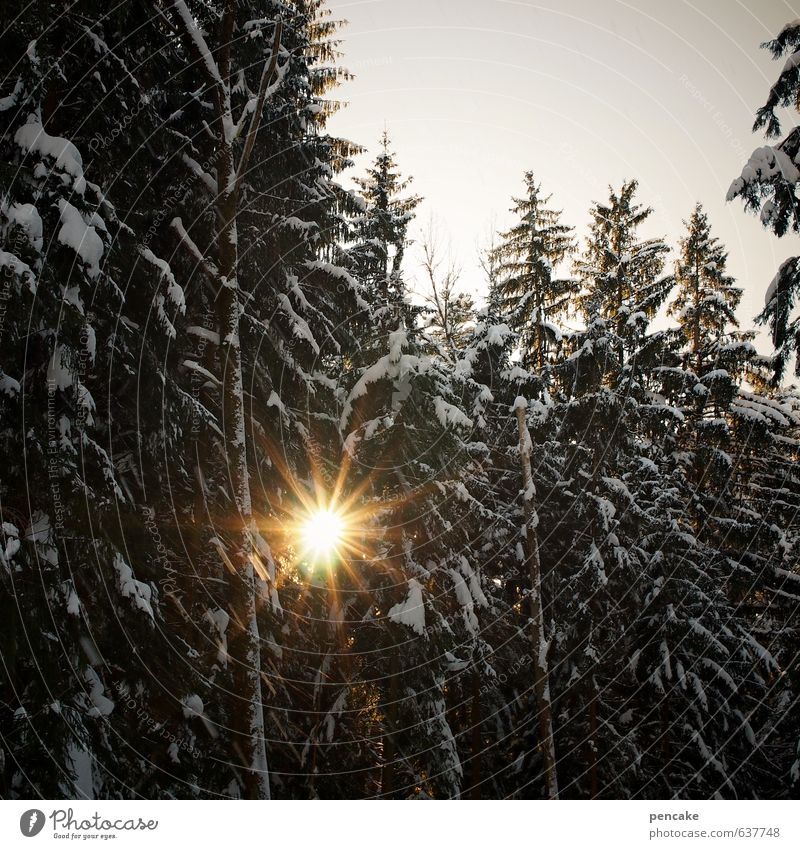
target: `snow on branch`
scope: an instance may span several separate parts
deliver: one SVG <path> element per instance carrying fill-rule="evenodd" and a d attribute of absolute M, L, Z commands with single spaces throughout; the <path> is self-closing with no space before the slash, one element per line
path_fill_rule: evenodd
<path fill-rule="evenodd" d="M 184 0 L 174 0 L 173 7 L 177 13 L 184 32 L 188 37 L 194 50 L 199 56 L 202 62 L 203 66 L 213 85 L 223 88 L 223 81 L 217 64 L 213 57 L 203 34 L 189 10 Z"/>
<path fill-rule="evenodd" d="M 203 169 L 197 161 L 186 153 L 181 153 L 181 160 L 188 169 L 201 183 L 213 199 L 218 195 L 218 187 L 216 179 L 209 173 Z"/>
<path fill-rule="evenodd" d="M 212 279 L 218 282 L 222 282 L 220 273 L 216 266 L 200 249 L 191 238 L 184 227 L 180 217 L 175 217 L 170 223 L 171 228 L 178 234 L 180 244 L 191 258 L 195 260 Z"/>
<path fill-rule="evenodd" d="M 221 382 L 218 377 L 195 361 L 193 360 L 185 359 L 182 364 L 184 368 L 206 379 L 211 384 L 217 387 L 221 386 Z"/>

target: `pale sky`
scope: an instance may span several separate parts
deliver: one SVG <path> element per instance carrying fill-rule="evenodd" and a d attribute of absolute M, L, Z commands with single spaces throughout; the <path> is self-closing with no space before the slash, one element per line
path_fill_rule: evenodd
<path fill-rule="evenodd" d="M 729 249 L 729 269 L 745 291 L 739 318 L 746 326 L 763 305 L 763 294 L 781 260 L 800 251 L 797 237 L 774 238 L 738 202 L 725 204 L 725 193 L 754 148 L 766 143 L 751 131 L 755 110 L 764 100 L 782 65 L 758 46 L 800 15 L 800 0 L 636 0 L 564 0 L 539 3 L 528 0 L 328 0 L 333 15 L 350 21 L 342 31 L 344 63 L 356 76 L 338 91 L 348 105 L 331 122 L 330 129 L 368 147 L 368 154 L 357 159 L 358 172 L 375 155 L 379 135 L 386 125 L 403 172 L 414 177 L 413 189 L 426 198 L 410 235 L 418 236 L 432 213 L 439 221 L 463 269 L 463 287 L 473 292 L 483 285 L 476 248 L 485 242 L 493 220 L 499 228 L 509 223 L 510 195 L 521 193 L 523 172 L 531 169 L 581 238 L 586 234 L 590 202 L 607 198 L 607 184 L 618 186 L 625 177 L 640 180 L 640 200 L 655 208 L 643 235 L 663 235 L 674 245 L 696 201 L 703 202 L 715 233 Z M 412 251 L 407 272 L 417 274 L 417 257 Z"/>

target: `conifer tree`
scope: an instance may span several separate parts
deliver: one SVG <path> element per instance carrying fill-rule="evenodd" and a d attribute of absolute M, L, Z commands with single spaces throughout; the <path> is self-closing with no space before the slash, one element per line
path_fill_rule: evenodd
<path fill-rule="evenodd" d="M 711 368 L 720 368 L 720 356 L 728 352 L 719 348 L 730 339 L 730 328 L 738 328 L 736 312 L 743 292 L 726 273 L 727 253 L 717 238 L 712 236 L 708 219 L 701 205 L 697 204 L 688 222 L 684 222 L 687 229 L 686 236 L 680 241 L 680 254 L 675 271 L 676 293 L 668 312 L 677 318 L 691 355 L 690 365 L 699 379 Z M 744 346 L 745 355 L 752 350 L 751 346 Z"/>
<path fill-rule="evenodd" d="M 412 181 L 410 177 L 404 178 L 398 169 L 388 133 L 385 129 L 380 140 L 380 150 L 374 162 L 367 170 L 366 176 L 357 180 L 365 211 L 355 222 L 355 243 L 349 250 L 355 272 L 366 285 L 372 302 L 394 308 L 387 315 L 404 307 L 404 289 L 402 279 L 402 263 L 409 243 L 407 233 L 416 208 L 422 201 L 421 197 L 406 193 Z M 378 318 L 383 314 L 379 309 Z"/>
<path fill-rule="evenodd" d="M 800 207 L 795 188 L 800 179 L 798 156 L 800 152 L 800 130 L 795 126 L 780 141 L 757 148 L 728 190 L 727 201 L 740 198 L 748 210 L 758 214 L 763 225 L 779 237 L 800 232 Z M 795 308 L 800 287 L 800 257 L 791 257 L 783 262 L 766 290 L 764 309 L 756 320 L 769 326 L 775 351 L 773 359 L 773 385 L 779 385 L 794 351 L 795 355 L 795 373 L 800 375 L 800 326 Z M 797 61 L 800 50 L 800 26 L 796 21 L 787 24 L 775 38 L 762 44 L 776 59 L 787 57 L 777 80 L 770 89 L 766 102 L 757 110 L 753 131 L 763 130 L 768 140 L 781 135 L 782 125 L 778 110 L 784 107 L 797 108 L 800 89 L 800 72 Z"/>
<path fill-rule="evenodd" d="M 211 769 L 214 756 L 239 771 L 242 749 L 224 726 L 248 713 L 239 709 L 241 690 L 228 682 L 246 667 L 232 662 L 244 648 L 229 599 L 217 590 L 228 582 L 231 501 L 224 494 L 230 483 L 225 450 L 219 450 L 224 410 L 220 333 L 214 313 L 213 285 L 201 263 L 216 251 L 196 248 L 208 244 L 208 204 L 214 205 L 219 152 L 203 126 L 203 111 L 211 108 L 201 94 L 211 68 L 191 64 L 170 34 L 188 26 L 187 48 L 201 50 L 194 25 L 215 33 L 178 4 L 170 8 L 177 30 L 168 28 L 169 18 L 130 7 L 127 14 L 61 16 L 65 43 L 86 39 L 96 49 L 101 67 L 124 77 L 113 105 L 87 126 L 70 123 L 78 99 L 62 98 L 59 116 L 74 138 L 89 139 L 91 169 L 113 175 L 124 164 L 126 180 L 109 183 L 110 192 L 127 209 L 125 226 L 116 227 L 109 200 L 100 211 L 113 242 L 103 254 L 116 280 L 128 282 L 127 310 L 108 350 L 98 332 L 98 363 L 114 362 L 123 372 L 110 373 L 107 430 L 113 442 L 106 454 L 122 460 L 116 473 L 120 491 L 133 501 L 130 518 L 121 523 L 143 555 L 139 562 L 121 561 L 120 586 L 128 606 L 133 606 L 142 571 L 154 582 L 140 583 L 167 644 L 155 654 L 149 681 L 113 680 L 121 697 L 107 722 L 131 745 L 107 754 L 108 775 L 126 782 L 125 770 L 148 763 L 139 783 L 154 781 L 167 793 L 243 792 L 228 770 Z M 260 422 L 285 424 L 291 429 L 289 481 L 305 480 L 313 432 L 287 410 L 301 410 L 315 384 L 330 391 L 331 381 L 315 364 L 321 350 L 312 333 L 325 340 L 331 327 L 342 326 L 340 312 L 355 305 L 357 285 L 348 273 L 330 263 L 340 201 L 347 198 L 332 178 L 347 162 L 348 144 L 306 129 L 321 126 L 334 107 L 322 98 L 341 73 L 332 68 L 334 23 L 317 19 L 320 3 L 308 3 L 284 29 L 286 54 L 271 83 L 270 143 L 286 153 L 270 172 L 256 137 L 250 167 L 240 188 L 259 206 L 240 221 L 249 244 L 241 264 L 240 333 L 248 385 L 260 388 L 247 411 L 254 438 L 249 447 L 250 474 L 269 470 L 268 499 L 258 490 L 256 508 L 266 526 L 275 515 L 297 514 L 297 506 L 279 498 L 288 488 L 276 452 Z M 274 674 L 277 652 L 275 621 L 280 611 L 274 560 L 263 536 L 253 533 L 259 616 L 266 618 L 266 669 Z M 263 75 L 248 81 L 249 70 L 232 89 L 232 110 L 242 118 L 238 149 L 243 153 L 252 137 L 244 133 L 256 105 Z M 270 71 L 270 38 L 237 40 L 254 54 L 243 60 L 247 68 Z M 170 37 L 157 62 L 141 66 L 134 59 L 139 42 L 124 35 L 129 29 L 151 45 Z M 129 444 L 137 442 L 125 421 L 140 421 L 139 441 L 157 458 L 137 468 Z M 128 125 L 124 96 L 138 105 L 137 124 L 147 141 L 143 146 L 136 133 L 116 131 Z M 136 340 L 140 348 L 142 404 L 135 407 L 136 361 L 127 355 Z M 75 180 L 81 176 L 70 166 L 72 149 L 64 139 L 56 165 Z M 173 228 L 189 251 L 166 262 L 175 241 L 167 225 L 174 216 L 182 220 Z M 241 8 L 238 14 L 274 35 L 276 18 L 262 18 Z M 116 644 L 95 625 L 101 658 Z M 100 101 L 115 84 L 96 75 Z M 121 623 L 125 633 L 119 649 L 131 642 L 138 627 Z M 177 744 L 164 743 L 167 726 L 178 726 Z M 62 76 L 65 89 L 84 72 L 81 67 Z M 265 265 L 262 254 L 291 257 L 284 263 Z M 324 295 L 313 303 L 303 297 L 302 286 Z M 166 672 L 175 651 L 186 661 Z M 88 225 L 105 237 L 98 214 Z M 270 268 L 269 284 L 251 270 Z M 26 97 L 20 84 L 8 108 Z M 162 493 L 152 481 L 170 481 L 170 491 Z M 176 280 L 192 280 L 190 298 Z M 94 17 L 100 20 L 90 34 L 83 23 Z M 270 334 L 264 346 L 265 319 L 270 315 Z M 263 230 L 263 215 L 272 217 L 273 227 Z M 269 297 L 254 300 L 260 284 Z M 181 549 L 191 558 L 180 569 Z M 198 691 L 211 703 L 208 716 Z M 228 706 L 218 704 L 223 692 L 228 691 Z M 103 680 L 91 689 L 101 698 Z M 230 23 L 230 9 L 216 24 Z M 160 409 L 169 410 L 165 429 Z M 282 383 L 284 401 L 273 389 Z M 290 213 L 304 209 L 305 221 Z M 158 62 L 171 70 L 160 75 Z M 159 196 L 160 182 L 170 187 Z M 95 746 L 91 758 L 104 754 Z"/>
<path fill-rule="evenodd" d="M 540 375 L 525 370 L 513 356 L 520 337 L 508 326 L 522 310 L 518 305 L 510 312 L 491 273 L 496 252 L 488 256 L 489 296 L 487 306 L 479 312 L 473 334 L 456 368 L 466 378 L 477 434 L 485 447 L 481 459 L 484 473 L 492 485 L 482 501 L 491 525 L 483 532 L 481 551 L 497 591 L 491 595 L 495 614 L 488 639 L 492 649 L 491 661 L 499 680 L 494 686 L 484 685 L 487 713 L 496 717 L 497 733 L 512 747 L 514 766 L 495 778 L 504 795 L 557 798 L 559 792 L 549 674 L 550 642 L 554 631 L 552 582 L 548 546 L 540 544 L 542 526 L 560 506 L 554 504 L 552 484 L 559 462 L 552 402 L 543 390 Z"/>
<path fill-rule="evenodd" d="M 472 796 L 480 791 L 481 698 L 479 681 L 485 673 L 489 651 L 480 632 L 480 618 L 489 605 L 478 557 L 472 543 L 476 517 L 488 514 L 473 489 L 473 476 L 478 473 L 470 438 L 473 423 L 461 399 L 463 376 L 434 351 L 423 336 L 418 307 L 408 301 L 400 262 L 411 214 L 419 199 L 400 196 L 406 184 L 383 153 L 365 185 L 366 214 L 358 224 L 362 240 L 353 250 L 366 281 L 373 280 L 374 327 L 353 369 L 341 421 L 347 463 L 355 485 L 369 494 L 369 508 L 381 525 L 372 529 L 372 560 L 362 581 L 371 604 L 357 641 L 368 662 L 360 673 L 371 677 L 379 706 L 379 726 L 383 733 L 379 795 L 457 797 L 465 785 Z M 452 724 L 463 715 L 471 716 L 475 733 L 458 740 Z M 365 234 L 374 233 L 378 251 L 365 251 Z M 386 256 L 390 255 L 388 299 L 380 290 L 387 275 Z M 417 738 L 420 729 L 427 730 L 424 742 Z M 471 761 L 468 775 L 461 756 Z"/>
<path fill-rule="evenodd" d="M 506 313 L 514 316 L 512 329 L 520 333 L 525 363 L 542 371 L 561 336 L 555 321 L 567 311 L 576 292 L 576 280 L 556 277 L 556 267 L 568 257 L 573 249 L 572 228 L 560 223 L 560 212 L 549 207 L 551 196 L 543 196 L 541 185 L 536 183 L 533 173 L 529 171 L 525 175 L 526 196 L 514 199 L 511 211 L 518 220 L 510 229 L 500 235 L 501 242 L 494 250 L 492 258 L 499 278 L 499 290 L 502 296 Z"/>
<path fill-rule="evenodd" d="M 676 297 L 670 305 L 669 313 L 677 318 L 682 335 L 680 358 L 683 373 L 677 381 L 666 375 L 664 395 L 678 406 L 684 423 L 678 422 L 677 442 L 693 457 L 685 471 L 694 487 L 694 510 L 698 532 L 702 524 L 708 532 L 711 513 L 724 514 L 730 507 L 729 483 L 734 472 L 730 453 L 732 429 L 726 417 L 738 393 L 741 379 L 754 357 L 755 351 L 750 341 L 753 335 L 737 332 L 738 323 L 735 313 L 743 292 L 726 272 L 727 253 L 711 232 L 707 217 L 698 203 L 686 225 L 687 233 L 680 243 L 680 256 L 675 265 Z"/>
<path fill-rule="evenodd" d="M 116 795 L 129 785 L 130 746 L 137 738 L 121 704 L 127 694 L 149 692 L 149 673 L 142 659 L 157 634 L 160 600 L 155 578 L 127 546 L 123 528 L 138 519 L 136 505 L 110 441 L 119 428 L 105 388 L 121 395 L 135 370 L 129 329 L 135 309 L 118 284 L 126 279 L 116 244 L 126 230 L 101 186 L 95 183 L 92 138 L 106 138 L 121 116 L 125 99 L 138 96 L 136 80 L 116 81 L 121 59 L 108 63 L 106 42 L 85 23 L 97 17 L 97 3 L 83 3 L 59 16 L 54 26 L 25 9 L 5 36 L 15 81 L 13 94 L 1 102 L 4 185 L 0 211 L 6 286 L 14 300 L 3 325 L 3 455 L 26 458 L 20 465 L 12 464 L 0 494 L 5 534 L 17 541 L 6 546 L 8 593 L 23 616 L 12 642 L 25 638 L 32 620 L 50 623 L 24 651 L 8 646 L 8 655 L 23 666 L 6 666 L 4 705 L 19 704 L 2 732 L 10 756 L 4 759 L 8 787 L 13 795 Z M 184 307 L 183 290 L 173 281 L 156 278 L 157 333 L 164 334 Z M 190 733 L 178 700 L 171 736 L 177 746 Z M 87 115 L 86 103 L 101 101 L 112 90 L 107 110 Z M 158 761 L 171 745 L 162 735 Z M 65 42 L 88 48 L 63 53 Z"/>
<path fill-rule="evenodd" d="M 281 53 L 264 102 L 263 131 L 259 133 L 242 188 L 246 192 L 239 215 L 246 252 L 240 257 L 241 279 L 240 327 L 244 386 L 250 387 L 244 408 L 251 478 L 260 482 L 252 492 L 260 533 L 250 528 L 259 574 L 253 582 L 265 664 L 278 683 L 285 678 L 298 682 L 290 692 L 273 692 L 270 716 L 288 739 L 279 752 L 293 762 L 279 790 L 290 795 L 316 795 L 313 778 L 292 784 L 291 773 L 309 774 L 305 750 L 298 765 L 291 746 L 294 739 L 316 740 L 320 729 L 313 710 L 328 712 L 324 701 L 315 703 L 314 680 L 322 671 L 314 663 L 295 665 L 298 659 L 317 657 L 320 665 L 326 664 L 328 628 L 310 628 L 307 636 L 302 635 L 302 616 L 282 625 L 282 604 L 278 596 L 277 555 L 285 563 L 284 583 L 287 607 L 315 615 L 313 607 L 304 608 L 306 577 L 294 559 L 292 531 L 315 498 L 327 501 L 335 494 L 325 483 L 338 458 L 333 369 L 353 350 L 352 329 L 344 319 L 364 308 L 360 284 L 337 262 L 336 238 L 342 234 L 340 210 L 348 211 L 348 196 L 334 181 L 355 146 L 325 134 L 323 126 L 337 104 L 324 97 L 341 77 L 336 62 L 335 22 L 326 17 L 318 1 L 299 5 L 296 15 L 287 20 L 276 3 L 272 19 L 240 8 L 236 26 L 253 29 L 247 21 L 257 21 L 264 37 L 237 41 L 242 68 L 261 68 L 267 74 L 272 59 L 265 46 L 281 22 Z M 248 118 L 264 76 L 244 89 L 238 85 L 232 89 L 233 110 Z M 199 216 L 193 243 L 213 246 L 220 243 Z M 229 721 L 240 715 L 243 689 L 234 676 Z M 299 713 L 290 704 L 309 698 L 311 728 L 303 721 L 292 725 Z M 216 159 L 198 125 L 195 136 L 207 162 Z M 225 526 L 229 505 L 211 495 L 211 505 Z M 283 653 L 283 642 L 296 643 L 299 650 Z M 217 353 L 218 368 L 224 362 L 223 351 Z"/>
<path fill-rule="evenodd" d="M 750 633 L 750 627 L 737 612 L 729 592 L 729 564 L 724 552 L 705 542 L 695 532 L 686 506 L 692 495 L 681 468 L 653 442 L 639 464 L 623 476 L 624 483 L 631 496 L 629 511 L 638 522 L 639 536 L 635 542 L 642 564 L 641 608 L 631 622 L 630 663 L 637 685 L 620 708 L 620 717 L 635 728 L 638 766 L 635 777 L 638 795 L 654 798 L 673 797 L 696 798 L 735 797 L 748 791 L 765 765 L 756 738 L 763 716 L 764 678 L 778 670 L 773 657 Z"/>
<path fill-rule="evenodd" d="M 621 365 L 638 349 L 647 326 L 669 294 L 674 280 L 669 276 L 662 276 L 665 258 L 670 248 L 660 239 L 639 240 L 637 229 L 651 214 L 653 210 L 633 201 L 639 184 L 636 180 L 624 182 L 618 193 L 610 188 L 608 203 L 595 203 L 590 212 L 592 220 L 584 254 L 575 262 L 575 270 L 584 288 L 577 301 L 584 316 L 601 318 L 609 322 L 609 328 L 617 337 L 616 352 Z"/>

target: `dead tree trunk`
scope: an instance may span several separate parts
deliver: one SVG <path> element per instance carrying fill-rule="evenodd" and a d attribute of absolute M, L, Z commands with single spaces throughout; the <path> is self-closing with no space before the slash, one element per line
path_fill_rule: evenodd
<path fill-rule="evenodd" d="M 535 697 L 538 717 L 540 742 L 543 757 L 548 799 L 558 799 L 558 787 L 547 656 L 547 642 L 545 638 L 541 594 L 541 570 L 537 529 L 538 518 L 535 507 L 535 489 L 532 477 L 530 458 L 532 451 L 532 442 L 526 421 L 527 401 L 519 396 L 514 405 L 518 424 L 519 448 L 523 484 L 524 534 L 524 546 L 530 579 L 531 631 Z"/>

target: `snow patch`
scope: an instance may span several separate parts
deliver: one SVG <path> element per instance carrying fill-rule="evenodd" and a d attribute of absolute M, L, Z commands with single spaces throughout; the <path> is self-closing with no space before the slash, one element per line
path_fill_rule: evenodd
<path fill-rule="evenodd" d="M 73 189 L 78 194 L 83 195 L 86 185 L 83 173 L 83 163 L 81 155 L 75 145 L 67 139 L 56 136 L 51 136 L 46 132 L 36 116 L 31 115 L 28 122 L 17 130 L 14 137 L 14 141 L 26 154 L 37 153 L 44 157 L 51 157 L 55 162 L 55 166 L 70 175 L 73 179 Z"/>
<path fill-rule="evenodd" d="M 135 579 L 131 568 L 117 552 L 114 559 L 114 566 L 118 574 L 119 587 L 123 596 L 132 599 L 135 606 L 144 612 L 153 620 L 154 615 L 151 603 L 152 599 L 152 590 L 149 585 Z"/>
<path fill-rule="evenodd" d="M 82 259 L 87 268 L 87 273 L 90 278 L 96 278 L 99 274 L 104 248 L 103 242 L 93 226 L 86 223 L 82 215 L 74 206 L 64 199 L 60 199 L 58 203 L 60 213 L 61 227 L 57 235 L 58 241 L 70 248 Z"/>
<path fill-rule="evenodd" d="M 421 584 L 413 578 L 408 581 L 408 594 L 405 600 L 392 607 L 388 613 L 388 618 L 395 623 L 407 625 L 419 635 L 423 635 L 425 630 L 425 611 Z"/>

